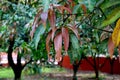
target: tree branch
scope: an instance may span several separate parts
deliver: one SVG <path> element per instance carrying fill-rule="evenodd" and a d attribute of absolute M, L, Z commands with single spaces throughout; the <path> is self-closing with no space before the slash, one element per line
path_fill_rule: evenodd
<path fill-rule="evenodd" d="M 86 22 L 85 22 L 88 26 L 92 26 L 88 28 L 91 28 L 96 29 L 102 31 L 110 33 L 112 33 L 112 31 L 110 31 L 102 29 L 97 28 L 91 25 Z"/>
<path fill-rule="evenodd" d="M 31 59 L 22 66 L 23 69 L 25 66 L 33 61 L 32 57 Z"/>

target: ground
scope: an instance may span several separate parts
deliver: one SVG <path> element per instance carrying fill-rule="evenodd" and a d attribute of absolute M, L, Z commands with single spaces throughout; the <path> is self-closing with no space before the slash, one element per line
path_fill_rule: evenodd
<path fill-rule="evenodd" d="M 70 70 L 68 70 L 64 72 L 62 71 L 61 73 L 61 71 L 56 73 L 56 72 L 43 73 L 38 75 L 39 74 L 33 75 L 26 75 L 22 76 L 22 80 L 72 80 L 72 71 Z M 86 71 L 79 71 L 77 75 L 78 76 L 78 80 L 97 80 L 99 79 L 93 79 L 94 75 L 94 72 L 88 71 L 84 72 Z M 105 73 L 101 73 L 100 71 L 100 79 L 99 80 L 120 80 L 120 75 L 114 75 L 116 74 L 113 75 Z M 10 78 L 9 79 L 3 78 L 2 78 L 0 80 L 14 80 Z"/>

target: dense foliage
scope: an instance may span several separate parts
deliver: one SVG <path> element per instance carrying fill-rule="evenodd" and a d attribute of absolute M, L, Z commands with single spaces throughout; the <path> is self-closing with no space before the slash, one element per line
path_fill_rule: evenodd
<path fill-rule="evenodd" d="M 78 66 L 80 62 L 86 55 L 88 56 L 90 55 L 94 57 L 98 56 L 101 54 L 107 55 L 108 51 L 110 54 L 111 59 L 112 57 L 114 52 L 114 48 L 118 47 L 118 52 L 120 52 L 119 49 L 119 45 L 120 41 L 119 36 L 120 19 L 119 21 L 120 13 L 120 2 L 119 0 L 113 1 L 115 0 L 18 0 L 20 1 L 12 0 L 1 0 L 0 3 L 0 52 L 9 50 L 8 49 L 10 36 L 11 34 L 15 34 L 15 39 L 14 50 L 17 49 L 19 50 L 19 55 L 24 56 L 28 53 L 27 56 L 34 58 L 34 60 L 42 59 L 43 58 L 47 59 L 47 54 L 45 53 L 48 53 L 48 59 L 54 58 L 55 59 L 53 60 L 58 62 L 62 60 L 62 56 L 66 54 L 70 56 L 71 61 L 73 65 L 78 67 L 80 66 Z M 108 50 L 107 47 L 107 42 L 108 44 Z"/>

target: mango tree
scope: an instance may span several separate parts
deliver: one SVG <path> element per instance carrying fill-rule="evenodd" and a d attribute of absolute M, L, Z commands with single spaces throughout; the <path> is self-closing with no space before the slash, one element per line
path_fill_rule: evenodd
<path fill-rule="evenodd" d="M 20 80 L 22 71 L 27 64 L 31 62 L 32 62 L 32 60 L 31 56 L 29 56 L 32 52 L 30 48 L 29 41 L 30 41 L 29 34 L 29 30 L 28 26 L 29 27 L 31 22 L 29 21 L 32 20 L 32 16 L 33 16 L 35 11 L 37 10 L 33 8 L 28 7 L 30 6 L 29 5 L 25 5 L 20 3 L 17 4 L 11 3 L 8 1 L 1 1 L 0 5 L 1 11 L 1 15 L 3 16 L 0 16 L 1 18 L 0 23 L 1 21 L 0 30 L 1 28 L 0 33 L 0 38 L 1 44 L 0 42 L 1 48 L 0 46 L 1 52 L 3 51 L 7 53 L 8 53 L 8 62 L 11 67 L 13 71 L 15 76 L 14 79 L 16 80 Z M 12 54 L 13 52 L 17 53 L 17 59 L 15 64 L 15 61 L 13 59 Z M 26 59 L 24 64 L 21 63 L 21 62 L 23 58 L 23 56 L 25 60 Z M 19 14 L 20 13 L 22 14 Z"/>
<path fill-rule="evenodd" d="M 82 57 L 83 49 L 81 45 L 80 47 L 80 36 L 79 32 L 81 31 L 79 27 L 82 22 L 80 23 L 78 22 L 83 21 L 84 21 L 84 18 L 88 16 L 86 15 L 90 16 L 87 14 L 87 8 L 90 7 L 88 10 L 88 13 L 93 9 L 93 5 L 92 7 L 90 3 L 90 5 L 86 7 L 87 3 L 86 5 L 81 1 L 75 0 L 77 1 L 69 0 L 61 1 L 57 1 L 43 0 L 42 2 L 43 6 L 40 9 L 35 17 L 32 28 L 30 35 L 32 39 L 34 36 L 35 31 L 38 30 L 37 28 L 41 27 L 41 30 L 37 32 L 39 33 L 43 30 L 46 29 L 44 30 L 48 31 L 46 41 L 46 48 L 48 55 L 49 60 L 51 57 L 51 52 L 53 49 L 51 50 L 51 47 L 54 48 L 55 53 L 54 57 L 56 62 L 60 62 L 62 59 L 62 55 L 66 55 L 66 54 L 70 55 L 71 60 L 73 65 L 74 74 L 73 75 L 73 80 L 75 80 L 77 79 L 76 74 L 78 70 Z M 36 43 L 37 46 L 38 42 L 38 40 Z M 63 44 L 63 48 L 62 46 Z M 43 27 L 45 28 L 42 28 Z"/>
<path fill-rule="evenodd" d="M 93 56 L 94 64 L 90 63 L 91 62 L 87 60 L 93 67 L 95 71 L 96 75 L 96 78 L 98 78 L 98 72 L 99 68 L 102 68 L 99 65 L 99 61 L 97 66 L 96 61 L 98 61 L 100 60 L 96 58 L 99 58 L 99 54 L 104 53 L 106 56 L 107 50 L 106 48 L 105 50 L 106 44 L 107 43 L 106 41 L 108 41 L 108 48 L 108 52 L 111 54 L 113 54 L 114 50 L 114 44 L 116 44 L 112 42 L 111 38 L 110 36 L 109 42 L 108 39 L 111 34 L 113 35 L 111 36 L 115 38 L 114 39 L 113 42 L 115 39 L 119 39 L 117 38 L 114 37 L 116 34 L 118 29 L 119 21 L 119 19 L 116 25 L 117 29 L 116 28 L 115 28 L 116 30 L 114 30 L 114 31 L 112 29 L 113 25 L 114 27 L 114 23 L 119 17 L 118 13 L 115 12 L 118 11 L 119 11 L 119 6 L 113 7 L 113 5 L 116 6 L 114 5 L 119 5 L 120 3 L 118 0 L 117 2 L 111 1 L 98 1 L 97 5 L 96 3 L 96 7 L 93 11 L 90 18 L 89 16 L 87 21 L 89 22 L 85 22 L 86 26 L 87 24 L 89 28 L 92 28 L 92 32 L 88 31 L 91 32 L 87 34 L 89 35 L 88 38 L 89 39 L 91 40 L 89 44 L 88 42 L 88 46 L 90 49 L 91 55 Z M 112 68 L 114 62 L 114 58 L 113 60 L 110 60 L 111 72 L 112 74 L 112 70 L 113 66 Z M 108 14 L 109 9 L 111 9 L 112 6 L 113 10 L 111 10 Z M 116 41 L 117 45 L 119 42 L 117 43 Z M 94 34 L 89 34 L 92 33 Z M 113 34 L 112 32 L 112 30 L 113 32 Z M 93 36 L 90 36 L 91 35 Z M 92 45 L 89 45 L 90 44 Z"/>

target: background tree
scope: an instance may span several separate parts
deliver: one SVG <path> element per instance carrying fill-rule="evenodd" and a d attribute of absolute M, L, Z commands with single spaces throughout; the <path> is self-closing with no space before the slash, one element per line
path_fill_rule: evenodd
<path fill-rule="evenodd" d="M 22 71 L 26 65 L 32 61 L 32 60 L 29 56 L 28 58 L 28 54 L 32 53 L 30 49 L 29 42 L 30 41 L 29 36 L 29 30 L 28 26 L 29 27 L 31 22 L 29 21 L 33 19 L 33 15 L 35 14 L 36 9 L 32 7 L 29 7 L 29 5 L 25 5 L 20 3 L 16 4 L 12 3 L 8 1 L 1 1 L 0 7 L 1 11 L 1 17 L 0 15 L 1 19 L 0 21 L 1 23 L 0 27 L 1 29 L 1 33 L 0 31 L 1 35 L 0 40 L 2 41 L 1 46 L 1 51 L 7 52 L 8 54 L 8 60 L 9 64 L 11 67 L 14 73 L 15 77 L 14 79 L 17 80 L 19 80 L 21 76 Z M 14 63 L 12 56 L 12 54 L 15 50 L 17 54 L 17 63 Z M 23 57 L 28 59 L 27 60 L 24 65 L 23 63 L 22 65 L 21 61 Z M 19 14 L 20 13 L 22 14 Z"/>

